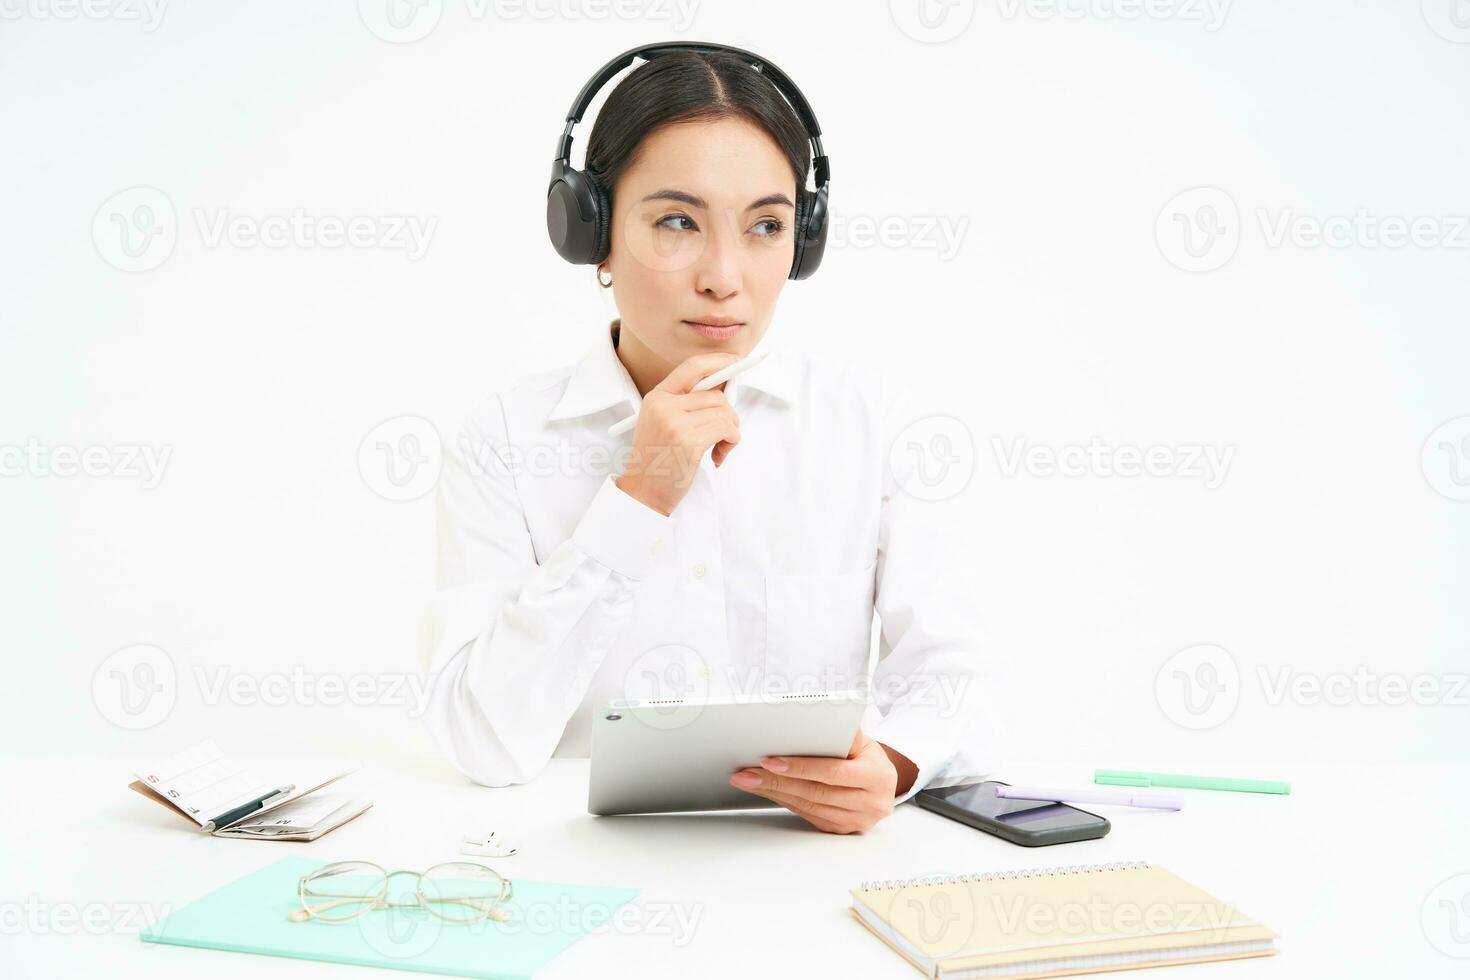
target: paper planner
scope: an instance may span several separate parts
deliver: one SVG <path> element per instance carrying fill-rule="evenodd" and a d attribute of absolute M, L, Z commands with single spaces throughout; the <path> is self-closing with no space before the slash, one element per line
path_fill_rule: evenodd
<path fill-rule="evenodd" d="M 166 805 L 201 828 L 228 811 L 259 798 L 286 784 L 296 788 L 234 823 L 212 831 L 217 836 L 309 841 L 365 812 L 372 803 L 341 796 L 307 796 L 353 772 L 355 768 L 321 764 L 297 766 L 290 773 L 263 780 L 224 753 L 213 740 L 207 740 L 135 773 L 136 779 L 129 788 Z"/>

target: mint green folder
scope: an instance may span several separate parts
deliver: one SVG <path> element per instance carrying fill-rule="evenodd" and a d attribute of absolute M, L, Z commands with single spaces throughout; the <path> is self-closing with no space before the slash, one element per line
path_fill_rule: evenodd
<path fill-rule="evenodd" d="M 330 862 L 289 856 L 241 878 L 177 910 L 141 934 L 142 941 L 493 980 L 524 979 L 591 930 L 610 920 L 616 911 L 639 894 L 638 888 L 572 885 L 512 878 L 513 894 L 506 904 L 513 916 L 505 922 L 448 923 L 420 910 L 377 910 L 346 923 L 290 922 L 287 915 L 300 907 L 296 884 L 302 875 Z"/>

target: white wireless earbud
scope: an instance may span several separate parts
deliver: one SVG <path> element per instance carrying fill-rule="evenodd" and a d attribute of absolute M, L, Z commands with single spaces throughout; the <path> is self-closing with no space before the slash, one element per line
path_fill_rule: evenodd
<path fill-rule="evenodd" d="M 517 853 L 518 848 L 508 842 L 495 831 L 491 831 L 488 835 L 478 834 L 467 834 L 462 839 L 459 851 L 463 854 L 498 857 L 508 857 Z"/>

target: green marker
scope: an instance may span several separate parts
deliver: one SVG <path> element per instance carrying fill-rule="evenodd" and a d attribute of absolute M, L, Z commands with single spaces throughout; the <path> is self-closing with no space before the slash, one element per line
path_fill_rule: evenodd
<path fill-rule="evenodd" d="M 1148 787 L 1153 786 L 1287 795 L 1291 792 L 1287 782 L 1177 774 L 1120 770 L 1097 769 L 1093 780 L 1097 784 Z"/>

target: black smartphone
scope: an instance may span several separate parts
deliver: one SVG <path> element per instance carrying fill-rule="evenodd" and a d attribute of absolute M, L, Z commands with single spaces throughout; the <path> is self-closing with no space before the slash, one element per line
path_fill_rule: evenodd
<path fill-rule="evenodd" d="M 1006 799 L 996 796 L 995 787 L 1007 784 L 995 780 L 980 783 L 923 790 L 911 798 L 919 806 L 1022 846 L 1040 846 L 1100 838 L 1110 831 L 1110 823 L 1106 818 L 1062 803 Z"/>

